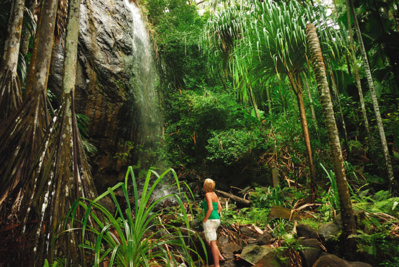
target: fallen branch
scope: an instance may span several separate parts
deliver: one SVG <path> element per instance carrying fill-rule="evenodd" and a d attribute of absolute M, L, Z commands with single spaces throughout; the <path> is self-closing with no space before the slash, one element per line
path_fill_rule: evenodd
<path fill-rule="evenodd" d="M 231 199 L 237 203 L 239 203 L 245 206 L 250 206 L 251 204 L 251 202 L 250 201 L 240 197 L 234 195 L 223 191 L 217 190 L 215 190 L 217 193 L 223 196 Z"/>

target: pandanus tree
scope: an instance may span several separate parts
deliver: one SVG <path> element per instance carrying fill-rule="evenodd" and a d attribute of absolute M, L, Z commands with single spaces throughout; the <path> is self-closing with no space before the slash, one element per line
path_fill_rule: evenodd
<path fill-rule="evenodd" d="M 11 9 L 8 26 L 8 37 L 4 46 L 4 51 L 0 61 L 0 121 L 4 120 L 17 111 L 18 108 L 22 102 L 22 95 L 21 84 L 17 73 L 17 69 L 22 31 L 24 8 L 24 0 L 17 0 L 11 2 Z"/>
<path fill-rule="evenodd" d="M 26 213 L 25 222 L 30 217 L 34 217 L 38 215 L 39 223 L 36 229 L 36 236 L 34 249 L 36 264 L 41 265 L 44 259 L 62 254 L 75 266 L 79 264 L 81 259 L 78 248 L 81 241 L 81 234 L 76 231 L 65 231 L 63 235 L 56 239 L 56 234 L 70 228 L 69 224 L 62 221 L 67 215 L 75 200 L 79 198 L 94 199 L 97 194 L 80 136 L 75 111 L 75 88 L 80 17 L 80 0 L 69 0 L 69 6 L 67 32 L 65 44 L 65 54 L 61 105 L 56 112 L 38 154 L 38 163 L 34 168 L 28 184 L 24 189 L 24 194 L 29 196 L 22 205 L 29 214 L 29 207 L 37 207 L 40 213 L 31 215 Z M 84 209 L 78 209 L 75 214 L 75 218 L 82 220 Z M 49 248 L 52 241 L 53 251 Z"/>
<path fill-rule="evenodd" d="M 0 205 L 13 192 L 15 188 L 24 186 L 35 163 L 36 157 L 50 121 L 50 116 L 48 110 L 46 93 L 54 36 L 55 22 L 57 11 L 58 0 L 43 0 L 40 9 L 40 14 L 28 77 L 26 88 L 26 98 L 19 108 L 0 129 L 0 161 L 2 164 L 0 167 Z M 20 193 L 19 197 L 23 197 Z"/>
<path fill-rule="evenodd" d="M 324 17 L 323 12 L 315 12 L 306 4 L 293 1 L 286 3 L 279 3 L 272 1 L 256 1 L 251 3 L 247 2 L 239 9 L 236 8 L 235 20 L 230 22 L 224 17 L 234 17 L 228 11 L 215 17 L 217 22 L 212 24 L 209 31 L 216 40 L 225 40 L 232 36 L 236 38 L 234 50 L 232 54 L 231 67 L 233 71 L 233 77 L 237 87 L 250 92 L 247 88 L 251 89 L 255 80 L 257 84 L 262 84 L 264 80 L 276 75 L 282 79 L 287 77 L 296 96 L 302 127 L 304 140 L 309 161 L 312 188 L 314 184 L 315 170 L 303 97 L 303 80 L 308 73 L 306 37 L 305 31 L 307 20 L 318 20 L 317 27 L 324 28 L 323 35 L 325 40 L 332 40 L 328 44 L 330 55 L 337 56 L 336 33 L 327 25 L 328 19 Z"/>

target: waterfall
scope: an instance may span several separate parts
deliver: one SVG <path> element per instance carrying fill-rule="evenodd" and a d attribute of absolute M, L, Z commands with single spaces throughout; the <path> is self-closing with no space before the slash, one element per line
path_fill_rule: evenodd
<path fill-rule="evenodd" d="M 124 0 L 126 5 L 131 12 L 133 20 L 133 52 L 133 72 L 134 76 L 130 79 L 133 89 L 133 94 L 139 114 L 140 124 L 139 134 L 143 152 L 140 152 L 139 158 L 142 168 L 147 168 L 157 163 L 157 159 L 153 157 L 153 152 L 159 149 L 159 140 L 161 132 L 162 121 L 157 98 L 157 94 L 155 90 L 159 79 L 156 68 L 153 49 L 146 26 L 142 18 L 140 10 L 134 3 L 129 0 Z"/>

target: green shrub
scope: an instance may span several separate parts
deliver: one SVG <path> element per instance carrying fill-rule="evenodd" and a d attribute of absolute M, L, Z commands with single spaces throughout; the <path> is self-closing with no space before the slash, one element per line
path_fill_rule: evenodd
<path fill-rule="evenodd" d="M 155 188 L 163 183 L 164 177 L 168 174 L 172 174 L 176 183 L 171 186 L 176 186 L 181 194 L 180 185 L 176 174 L 171 168 L 160 175 L 152 170 L 148 170 L 140 198 L 136 181 L 132 167 L 128 167 L 124 183 L 119 183 L 93 200 L 85 199 L 78 199 L 74 204 L 66 220 L 65 227 L 67 232 L 78 229 L 82 230 L 82 243 L 79 247 L 86 252 L 86 256 L 94 255 L 93 266 L 98 266 L 102 262 L 109 262 L 109 266 L 147 266 L 156 263 L 162 266 L 171 266 L 183 261 L 192 267 L 193 261 L 190 255 L 197 253 L 191 250 L 186 243 L 193 235 L 183 203 L 178 194 L 168 194 L 157 199 L 153 199 L 153 193 Z M 160 218 L 162 210 L 157 207 L 163 199 L 174 197 L 180 206 L 176 214 L 181 216 L 184 226 L 179 228 L 163 223 Z M 116 213 L 112 214 L 98 202 L 107 196 L 111 198 L 116 209 Z M 122 190 L 123 197 L 126 202 L 127 208 L 123 210 L 116 197 L 116 190 Z M 134 207 L 132 207 L 128 188 L 129 176 L 132 180 Z M 76 210 L 84 208 L 85 214 L 83 218 L 75 218 Z M 150 184 L 151 175 L 156 177 L 155 181 Z M 95 236 L 94 242 L 89 238 L 90 234 Z M 188 199 L 187 195 L 183 195 Z"/>

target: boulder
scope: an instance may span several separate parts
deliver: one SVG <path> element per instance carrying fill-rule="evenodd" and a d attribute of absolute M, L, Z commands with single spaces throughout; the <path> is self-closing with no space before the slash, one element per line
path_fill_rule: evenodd
<path fill-rule="evenodd" d="M 303 247 L 302 248 L 299 252 L 302 258 L 302 266 L 307 267 L 312 267 L 313 265 L 319 257 L 322 252 L 322 248 L 321 248 L 319 240 L 318 240 L 314 238 L 310 239 L 301 239 L 299 244 Z"/>
<path fill-rule="evenodd" d="M 318 230 L 318 234 L 323 241 L 327 243 L 337 241 L 341 233 L 341 227 L 337 224 L 334 222 L 329 222 L 329 223 L 321 225 Z"/>
<path fill-rule="evenodd" d="M 313 265 L 313 267 L 372 267 L 370 264 L 362 262 L 349 262 L 336 256 L 332 254 L 323 253 L 323 254 Z"/>
<path fill-rule="evenodd" d="M 220 242 L 219 244 L 219 248 L 221 253 L 222 253 L 226 260 L 230 260 L 234 258 L 234 254 L 236 254 L 243 249 L 241 248 L 243 247 L 235 243 L 230 242 L 222 244 Z"/>
<path fill-rule="evenodd" d="M 311 238 L 319 238 L 319 236 L 316 230 L 309 226 L 304 224 L 298 224 L 296 227 L 297 235 L 298 237 Z"/>
<path fill-rule="evenodd" d="M 255 244 L 250 244 L 252 245 L 245 246 L 242 251 L 241 253 L 241 257 L 242 257 L 246 260 L 255 264 L 267 255 L 275 251 L 274 248 L 264 245 L 260 246 Z"/>
<path fill-rule="evenodd" d="M 255 238 L 255 239 L 259 237 L 262 233 L 263 235 L 263 231 L 256 226 L 254 225 L 245 225 L 240 227 L 240 230 L 242 234 L 248 237 Z"/>
<path fill-rule="evenodd" d="M 270 232 L 265 232 L 257 238 L 255 243 L 259 245 L 266 245 L 270 244 L 273 240 L 274 239 Z"/>
<path fill-rule="evenodd" d="M 270 252 L 257 262 L 254 266 L 257 267 L 278 267 L 283 266 L 279 263 L 278 259 L 277 254 L 275 251 L 270 251 Z"/>

